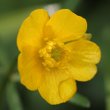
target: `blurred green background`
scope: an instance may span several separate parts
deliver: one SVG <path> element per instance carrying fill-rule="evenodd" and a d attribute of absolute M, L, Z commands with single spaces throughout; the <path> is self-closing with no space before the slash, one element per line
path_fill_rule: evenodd
<path fill-rule="evenodd" d="M 68 110 L 110 110 L 110 56 L 110 0 L 0 0 L 0 110 Z M 84 83 L 82 83 L 78 82 L 78 92 L 85 96 L 90 100 L 91 106 L 89 107 L 85 107 L 77 106 L 76 104 L 68 103 L 52 106 L 47 103 L 41 98 L 39 94 L 35 92 L 31 92 L 19 83 L 19 76 L 17 72 L 16 63 L 16 57 L 18 53 L 18 51 L 16 45 L 16 39 L 18 31 L 19 28 L 22 22 L 29 14 L 32 10 L 36 9 L 38 8 L 46 8 L 51 13 L 61 8 L 67 8 L 80 15 L 87 19 L 88 23 L 88 32 L 92 33 L 93 37 L 92 40 L 97 43 L 100 47 L 102 52 L 102 58 L 101 62 L 98 66 L 98 73 L 95 78 L 91 81 Z M 84 103 L 83 102 L 82 98 L 80 101 L 82 101 L 81 103 Z"/>

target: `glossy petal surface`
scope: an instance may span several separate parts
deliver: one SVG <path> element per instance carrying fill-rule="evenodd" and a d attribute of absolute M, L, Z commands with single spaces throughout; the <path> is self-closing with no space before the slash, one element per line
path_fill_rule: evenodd
<path fill-rule="evenodd" d="M 32 46 L 36 47 L 37 50 L 40 46 L 41 48 L 43 36 L 43 29 L 46 23 L 49 19 L 49 17 L 47 11 L 46 11 L 42 9 L 38 9 L 38 10 L 33 11 L 28 18 L 25 19 L 21 27 L 20 28 L 17 39 L 17 45 L 20 51 L 22 51 L 22 47 L 23 49 L 25 45 L 25 47 L 28 46 Z"/>
<path fill-rule="evenodd" d="M 82 37 L 82 35 L 86 32 L 87 26 L 86 20 L 83 18 L 79 16 L 67 9 L 63 9 L 56 12 L 56 13 L 52 15 L 52 16 L 46 25 L 45 28 L 44 33 L 45 31 L 45 35 L 48 39 L 48 37 L 51 39 L 55 39 L 65 41 L 74 40 Z"/>

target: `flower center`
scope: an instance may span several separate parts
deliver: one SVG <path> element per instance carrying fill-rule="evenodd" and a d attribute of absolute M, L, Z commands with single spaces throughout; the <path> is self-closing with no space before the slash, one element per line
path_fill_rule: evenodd
<path fill-rule="evenodd" d="M 54 60 L 59 61 L 61 59 L 63 52 L 60 48 L 54 48 L 53 50 L 52 48 L 51 56 Z"/>
<path fill-rule="evenodd" d="M 45 68 L 49 70 L 53 68 L 60 67 L 58 66 L 63 66 L 65 61 L 66 63 L 68 59 L 68 54 L 69 50 L 65 47 L 63 43 L 59 43 L 54 41 L 49 41 L 47 42 L 45 47 L 40 49 L 39 51 L 39 55 L 42 60 L 42 63 Z"/>

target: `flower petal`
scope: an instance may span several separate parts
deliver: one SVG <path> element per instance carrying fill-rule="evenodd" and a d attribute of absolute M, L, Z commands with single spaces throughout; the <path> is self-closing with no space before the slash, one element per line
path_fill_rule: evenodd
<path fill-rule="evenodd" d="M 86 20 L 83 18 L 77 15 L 71 11 L 67 9 L 63 9 L 58 11 L 50 18 L 50 19 L 47 23 L 44 30 L 45 34 L 45 35 L 46 38 L 50 37 L 50 39 L 56 39 L 65 41 L 74 40 L 79 38 L 83 36 L 82 35 L 86 32 L 87 26 Z"/>
<path fill-rule="evenodd" d="M 59 88 L 60 95 L 63 100 L 66 101 L 72 98 L 74 94 L 75 94 L 77 90 L 76 86 L 76 82 L 72 79 L 68 79 L 66 80 L 61 82 Z"/>
<path fill-rule="evenodd" d="M 35 48 L 29 47 L 28 48 L 24 48 L 22 54 L 21 52 L 18 58 L 18 68 L 20 75 L 21 83 L 29 89 L 32 90 L 36 90 L 40 82 L 42 73 L 43 73 L 43 71 L 42 67 L 41 62 L 38 57 L 38 53 L 37 53 Z"/>
<path fill-rule="evenodd" d="M 43 81 L 38 89 L 42 97 L 49 103 L 53 105 L 54 104 L 59 104 L 67 101 L 75 94 L 76 90 L 76 84 L 74 80 L 68 77 L 67 73 L 66 75 L 64 71 L 60 72 L 62 71 L 58 71 L 54 72 L 56 71 L 49 73 L 45 73 L 43 77 Z"/>
<path fill-rule="evenodd" d="M 69 50 L 70 48 L 72 52 L 71 53 L 71 57 L 74 63 L 79 62 L 83 62 L 95 64 L 99 63 L 99 62 L 101 58 L 101 54 L 100 49 L 96 44 L 88 40 L 80 40 L 73 42 L 66 44 L 67 47 L 68 45 Z"/>
<path fill-rule="evenodd" d="M 30 46 L 28 45 L 34 46 L 38 48 L 41 44 L 42 39 L 43 35 L 43 30 L 44 26 L 49 19 L 49 17 L 47 11 L 46 11 L 42 9 L 38 9 L 38 10 L 33 11 L 30 15 L 23 23 L 19 31 L 17 39 L 17 44 L 20 51 L 22 51 L 22 48 L 25 46 Z"/>
<path fill-rule="evenodd" d="M 96 75 L 97 69 L 96 65 L 92 64 L 76 63 L 73 63 L 70 67 L 70 73 L 73 77 L 75 80 L 82 81 L 86 81 L 90 80 Z"/>

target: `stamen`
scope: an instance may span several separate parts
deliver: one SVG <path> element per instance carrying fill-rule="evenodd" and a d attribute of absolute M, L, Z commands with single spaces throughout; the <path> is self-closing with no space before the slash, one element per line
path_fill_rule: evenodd
<path fill-rule="evenodd" d="M 65 45 L 61 43 L 57 43 L 54 41 L 49 41 L 47 42 L 45 47 L 39 50 L 39 56 L 41 57 L 43 66 L 48 70 L 54 68 L 58 67 L 65 64 L 63 63 L 66 62 L 68 58 L 68 55 L 66 55 L 70 52 L 63 46 Z"/>

